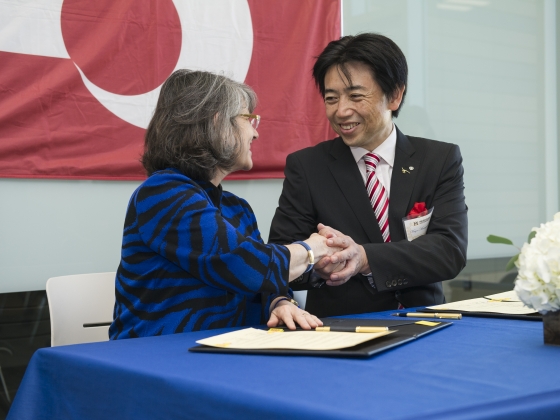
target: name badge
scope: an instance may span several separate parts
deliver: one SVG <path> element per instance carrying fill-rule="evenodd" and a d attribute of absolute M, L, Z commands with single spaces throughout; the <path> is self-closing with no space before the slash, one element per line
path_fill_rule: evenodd
<path fill-rule="evenodd" d="M 432 207 L 426 215 L 410 219 L 406 217 L 402 219 L 408 242 L 417 238 L 426 234 L 433 211 L 434 207 Z"/>

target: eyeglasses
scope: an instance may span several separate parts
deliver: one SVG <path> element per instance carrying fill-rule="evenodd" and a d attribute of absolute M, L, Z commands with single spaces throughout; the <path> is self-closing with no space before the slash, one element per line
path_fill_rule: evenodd
<path fill-rule="evenodd" d="M 260 121 L 260 115 L 252 114 L 239 114 L 239 116 L 247 118 L 247 119 L 250 123 L 254 129 L 257 129 L 259 125 Z"/>

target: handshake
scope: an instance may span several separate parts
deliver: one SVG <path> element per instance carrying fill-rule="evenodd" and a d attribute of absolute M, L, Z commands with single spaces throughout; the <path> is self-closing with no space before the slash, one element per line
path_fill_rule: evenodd
<path fill-rule="evenodd" d="M 364 248 L 360 245 L 355 243 L 352 238 L 330 227 L 324 225 L 320 223 L 317 227 L 319 233 L 310 235 L 306 242 L 310 245 L 314 252 L 317 261 L 314 266 L 314 273 L 324 279 L 329 286 L 337 286 L 343 284 L 356 274 L 369 274 L 371 271 Z"/>

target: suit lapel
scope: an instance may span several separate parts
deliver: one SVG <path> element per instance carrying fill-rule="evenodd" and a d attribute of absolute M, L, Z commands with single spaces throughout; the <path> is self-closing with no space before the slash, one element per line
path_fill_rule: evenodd
<path fill-rule="evenodd" d="M 334 143 L 330 153 L 334 160 L 329 164 L 329 168 L 342 192 L 359 222 L 363 228 L 371 242 L 382 242 L 382 236 L 365 188 L 363 180 L 349 147 L 348 148 L 339 137 Z"/>
<path fill-rule="evenodd" d="M 391 180 L 390 200 L 389 211 L 389 225 L 392 241 L 397 241 L 405 238 L 404 230 L 401 218 L 405 217 L 408 208 L 411 204 L 410 201 L 414 185 L 420 168 L 421 158 L 407 137 L 397 129 L 397 139 L 394 165 Z"/>

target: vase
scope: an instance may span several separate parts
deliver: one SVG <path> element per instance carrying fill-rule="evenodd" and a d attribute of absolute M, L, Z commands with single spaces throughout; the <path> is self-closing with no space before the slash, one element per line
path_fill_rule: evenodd
<path fill-rule="evenodd" d="M 560 345 L 560 311 L 556 311 L 550 312 L 549 310 L 543 317 L 544 343 L 552 345 Z"/>

